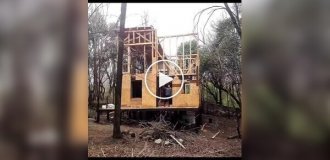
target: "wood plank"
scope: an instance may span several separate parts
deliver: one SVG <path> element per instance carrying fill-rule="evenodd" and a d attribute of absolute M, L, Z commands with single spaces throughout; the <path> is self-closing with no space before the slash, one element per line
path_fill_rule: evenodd
<path fill-rule="evenodd" d="M 199 34 L 195 33 L 189 33 L 187 34 L 182 34 L 176 35 L 162 36 L 158 36 L 158 38 L 161 38 L 159 39 L 164 38 L 171 38 L 176 37 L 189 36 L 195 36 Z"/>
<path fill-rule="evenodd" d="M 177 140 L 173 135 L 170 135 L 170 137 L 176 141 L 182 148 L 186 149 L 182 144 L 182 143 Z"/>
<path fill-rule="evenodd" d="M 220 133 L 220 129 L 212 138 L 213 139 Z"/>
<path fill-rule="evenodd" d="M 150 45 L 154 43 L 135 43 L 133 44 L 123 44 L 126 46 L 131 46 L 144 45 Z"/>

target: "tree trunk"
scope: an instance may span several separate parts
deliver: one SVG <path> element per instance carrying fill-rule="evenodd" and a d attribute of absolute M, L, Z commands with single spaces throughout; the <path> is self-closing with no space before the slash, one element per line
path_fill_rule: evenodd
<path fill-rule="evenodd" d="M 223 105 L 222 98 L 222 94 L 221 87 L 222 87 L 221 85 L 218 89 L 219 95 L 219 104 L 222 108 Z"/>
<path fill-rule="evenodd" d="M 112 101 L 111 101 L 114 105 L 115 97 L 115 91 L 114 86 L 115 88 L 115 83 L 116 71 L 115 73 L 116 68 L 115 64 L 116 62 L 114 58 L 112 61 L 112 75 L 111 75 L 112 77 L 110 83 L 109 81 L 110 90 L 109 92 L 112 97 Z"/>
<path fill-rule="evenodd" d="M 93 68 L 94 66 L 93 71 L 94 77 L 93 84 L 94 82 L 93 88 L 94 86 L 93 93 L 92 101 L 93 103 L 95 99 L 95 95 L 98 96 L 98 68 L 97 64 L 98 54 L 97 44 L 96 44 L 97 42 L 94 37 L 93 39 L 94 54 L 93 65 L 94 63 Z M 97 104 L 96 107 L 96 114 L 97 112 L 96 118 L 96 122 L 99 122 L 99 104 Z"/>
<path fill-rule="evenodd" d="M 241 138 L 240 125 L 241 127 L 241 107 L 239 104 L 239 108 L 236 108 L 235 110 L 236 114 L 235 112 L 236 116 L 236 125 L 237 123 L 236 128 L 238 136 L 238 138 Z"/>
<path fill-rule="evenodd" d="M 236 115 L 237 128 L 236 128 L 238 136 L 238 138 L 241 138 L 240 125 L 241 127 L 240 122 L 241 124 L 240 116 L 238 115 Z"/>
<path fill-rule="evenodd" d="M 99 104 L 100 100 L 100 84 L 98 78 L 97 80 L 97 120 L 95 121 L 100 122 L 100 114 L 101 114 L 99 109 L 100 107 L 100 102 Z M 98 77 L 99 79 L 100 77 L 100 64 L 99 62 L 98 64 Z M 100 62 L 100 60 L 98 61 Z M 98 57 L 99 59 L 99 56 Z"/>
<path fill-rule="evenodd" d="M 127 4 L 126 3 L 122 3 L 121 8 L 120 22 L 119 39 L 118 53 L 117 70 L 117 78 L 115 90 L 116 95 L 115 98 L 115 104 L 114 123 L 113 134 L 113 138 L 121 138 L 120 124 L 121 122 L 121 99 L 122 79 L 122 64 L 124 48 L 124 41 L 125 31 L 124 33 L 125 26 L 126 12 L 126 8 Z"/>
<path fill-rule="evenodd" d="M 236 19 L 233 13 L 227 3 L 223 4 L 225 5 L 226 10 L 229 15 L 234 26 L 239 36 L 240 39 L 241 37 L 241 30 L 239 22 L 239 19 L 236 20 Z"/>

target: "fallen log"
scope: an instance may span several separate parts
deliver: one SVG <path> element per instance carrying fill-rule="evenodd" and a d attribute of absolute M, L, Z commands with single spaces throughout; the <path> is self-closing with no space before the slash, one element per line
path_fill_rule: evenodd
<path fill-rule="evenodd" d="M 213 140 L 220 132 L 220 131 L 216 133 L 212 138 Z"/>
<path fill-rule="evenodd" d="M 186 149 L 182 144 L 182 143 L 177 140 L 173 135 L 170 135 L 170 137 L 176 141 L 182 148 Z"/>

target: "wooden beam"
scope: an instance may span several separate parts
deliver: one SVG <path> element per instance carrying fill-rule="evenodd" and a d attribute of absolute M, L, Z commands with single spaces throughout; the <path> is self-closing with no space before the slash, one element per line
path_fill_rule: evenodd
<path fill-rule="evenodd" d="M 135 32 L 133 32 L 133 43 L 135 43 Z"/>
<path fill-rule="evenodd" d="M 155 54 L 153 44 L 154 46 L 154 37 L 153 30 L 151 34 L 152 34 L 152 44 L 151 42 L 152 46 L 151 44 L 152 50 L 152 54 L 153 58 L 151 59 L 155 58 Z"/>
<path fill-rule="evenodd" d="M 146 46 L 144 44 L 144 68 L 143 69 L 145 73 L 146 70 Z"/>
<path fill-rule="evenodd" d="M 220 133 L 220 129 L 212 138 L 213 139 Z"/>
<path fill-rule="evenodd" d="M 186 149 L 182 144 L 182 143 L 177 140 L 173 135 L 170 135 L 170 137 L 176 141 L 182 148 Z"/>
<path fill-rule="evenodd" d="M 184 54 L 185 50 L 185 43 L 184 38 L 183 36 L 183 40 L 182 44 L 183 48 L 182 55 L 183 69 L 184 71 L 185 69 L 185 52 Z"/>
<path fill-rule="evenodd" d="M 148 42 L 152 42 L 144 36 L 139 33 L 135 33 L 140 36 L 138 37 L 140 38 L 141 37 L 145 40 L 144 43 Z"/>
<path fill-rule="evenodd" d="M 138 43 L 141 43 L 141 39 L 139 35 L 138 38 Z"/>
<path fill-rule="evenodd" d="M 191 63 L 191 59 L 192 61 L 191 56 L 192 56 L 191 53 L 192 55 L 191 49 L 192 51 L 191 44 L 192 41 L 190 39 L 189 43 L 190 47 L 189 54 L 190 55 L 189 62 L 189 68 L 188 73 L 192 72 L 191 71 L 192 66 Z"/>
<path fill-rule="evenodd" d="M 175 35 L 165 36 L 158 36 L 158 38 L 171 38 L 175 37 L 188 36 L 194 36 L 199 34 L 195 33 L 190 33 L 188 34 Z"/>
<path fill-rule="evenodd" d="M 127 59 L 128 65 L 127 63 L 128 67 L 128 71 L 127 69 L 128 73 L 130 73 L 130 70 L 131 66 L 130 68 L 131 58 L 131 50 L 129 46 L 127 50 L 128 51 L 127 55 Z"/>
<path fill-rule="evenodd" d="M 128 43 L 132 42 L 131 41 L 130 38 L 130 34 L 128 34 Z"/>
<path fill-rule="evenodd" d="M 149 45 L 154 43 L 133 43 L 131 44 L 125 44 L 125 46 L 129 46 L 142 45 Z"/>
<path fill-rule="evenodd" d="M 154 30 L 152 29 L 148 29 L 144 30 L 127 30 L 124 32 L 150 32 Z"/>
<path fill-rule="evenodd" d="M 164 48 L 163 47 L 163 53 L 162 58 L 164 61 L 165 57 L 165 50 L 164 49 L 166 48 Z M 166 74 L 165 66 L 165 62 L 163 62 L 163 66 L 164 74 Z M 164 42 L 164 47 L 165 47 L 165 41 Z"/>

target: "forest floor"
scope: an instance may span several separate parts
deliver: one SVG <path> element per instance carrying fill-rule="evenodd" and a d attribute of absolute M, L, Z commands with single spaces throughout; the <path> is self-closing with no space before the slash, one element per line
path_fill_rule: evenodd
<path fill-rule="evenodd" d="M 181 134 L 175 135 L 177 139 L 181 139 L 185 149 L 172 139 L 163 139 L 161 143 L 157 144 L 154 139 L 146 138 L 137 136 L 131 136 L 131 134 L 124 134 L 122 139 L 112 139 L 113 127 L 112 123 L 106 120 L 106 117 L 101 117 L 101 122 L 96 124 L 94 119 L 89 119 L 88 123 L 89 127 L 88 156 L 91 157 L 241 157 L 241 139 L 229 139 L 227 138 L 236 135 L 236 125 L 235 120 L 222 117 L 213 117 L 211 123 L 206 123 L 203 130 L 198 133 L 187 131 L 179 131 Z M 121 124 L 121 130 L 125 132 L 135 133 L 137 135 L 145 129 L 138 125 Z M 209 119 L 210 115 L 202 115 L 203 119 Z M 221 132 L 214 138 L 211 138 L 219 131 Z M 171 142 L 165 145 L 165 141 Z"/>

